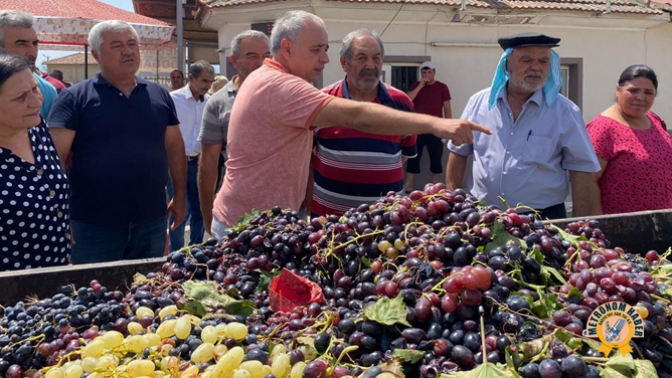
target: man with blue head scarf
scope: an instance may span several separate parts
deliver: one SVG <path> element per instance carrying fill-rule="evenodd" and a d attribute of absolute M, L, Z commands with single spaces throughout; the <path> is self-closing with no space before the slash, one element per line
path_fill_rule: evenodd
<path fill-rule="evenodd" d="M 600 167 L 587 133 L 580 109 L 568 99 L 559 94 L 562 83 L 559 55 L 551 49 L 558 46 L 560 39 L 534 33 L 525 33 L 498 39 L 499 44 L 504 50 L 496 71 L 491 87 L 472 96 L 465 109 L 462 118 L 479 123 L 491 129 L 495 135 L 488 138 L 475 134 L 473 145 L 447 143 L 450 153 L 446 175 L 447 186 L 452 189 L 461 187 L 465 174 L 469 155 L 473 155 L 473 176 L 468 185 L 472 194 L 489 205 L 502 205 L 502 199 L 512 207 L 522 204 L 538 211 L 542 218 L 556 219 L 566 217 L 564 201 L 569 193 L 569 182 L 572 186 L 573 216 L 588 216 L 592 205 L 591 173 L 599 171 Z"/>

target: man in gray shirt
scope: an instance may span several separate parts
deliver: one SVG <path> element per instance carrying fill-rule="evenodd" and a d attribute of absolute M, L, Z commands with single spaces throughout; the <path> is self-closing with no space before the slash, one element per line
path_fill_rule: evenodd
<path fill-rule="evenodd" d="M 270 57 L 270 45 L 268 37 L 259 31 L 247 30 L 234 37 L 231 43 L 232 54 L 230 58 L 232 64 L 238 72 L 226 86 L 210 97 L 204 111 L 202 125 L 198 139 L 201 144 L 201 153 L 198 174 L 199 195 L 205 230 L 210 234 L 213 216 L 212 211 L 217 181 L 219 173 L 218 164 L 220 154 L 226 156 L 226 146 L 229 121 L 235 98 L 240 87 L 250 73 L 262 66 L 263 60 Z"/>

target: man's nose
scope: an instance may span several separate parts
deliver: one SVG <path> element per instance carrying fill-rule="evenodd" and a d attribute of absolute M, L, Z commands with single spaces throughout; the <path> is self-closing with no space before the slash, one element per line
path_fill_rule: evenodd
<path fill-rule="evenodd" d="M 324 51 L 321 55 L 320 57 L 320 61 L 326 64 L 329 63 L 330 60 L 326 51 Z"/>

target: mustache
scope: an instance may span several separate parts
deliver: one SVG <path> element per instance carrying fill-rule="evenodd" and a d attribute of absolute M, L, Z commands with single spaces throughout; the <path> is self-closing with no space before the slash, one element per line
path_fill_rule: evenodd
<path fill-rule="evenodd" d="M 366 70 L 362 70 L 359 75 L 361 77 L 371 76 L 376 77 L 376 78 L 380 76 L 380 71 L 379 71 L 375 69 L 368 69 Z"/>
<path fill-rule="evenodd" d="M 525 74 L 523 78 L 525 79 L 528 78 L 537 78 L 541 79 L 543 78 L 543 74 L 539 71 L 530 71 L 526 73 Z"/>

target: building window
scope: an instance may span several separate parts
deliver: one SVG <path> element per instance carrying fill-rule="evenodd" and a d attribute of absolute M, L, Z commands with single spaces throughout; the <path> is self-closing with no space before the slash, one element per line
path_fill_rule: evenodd
<path fill-rule="evenodd" d="M 569 98 L 569 85 L 570 67 L 566 65 L 562 65 L 560 68 L 561 73 L 562 77 L 562 86 L 560 90 L 560 93 L 564 96 L 568 98 Z"/>
<path fill-rule="evenodd" d="M 420 75 L 419 68 L 422 62 L 431 60 L 430 56 L 386 56 L 381 79 L 383 82 L 396 88 L 404 92 L 408 92 L 413 84 L 419 80 Z"/>
<path fill-rule="evenodd" d="M 560 93 L 569 99 L 581 109 L 582 109 L 583 92 L 583 58 L 561 58 L 561 71 L 563 79 L 562 87 Z"/>

